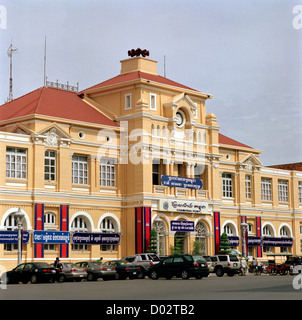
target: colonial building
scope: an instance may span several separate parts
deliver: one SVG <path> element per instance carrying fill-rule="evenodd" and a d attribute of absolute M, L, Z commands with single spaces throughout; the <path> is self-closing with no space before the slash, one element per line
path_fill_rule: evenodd
<path fill-rule="evenodd" d="M 206 111 L 206 102 L 211 96 L 158 75 L 156 61 L 137 55 L 121 61 L 121 71 L 119 75 L 80 92 L 72 92 L 64 88 L 45 86 L 0 106 L 0 264 L 10 268 L 17 263 L 17 246 L 15 234 L 17 227 L 15 214 L 19 207 L 24 214 L 23 227 L 22 261 L 32 261 L 41 260 L 51 262 L 58 256 L 63 260 L 77 261 L 102 257 L 106 260 L 146 251 L 149 243 L 151 227 L 155 227 L 159 234 L 160 255 L 168 255 L 176 244 L 180 245 L 182 252 L 192 253 L 197 243 L 205 254 L 214 254 L 218 251 L 220 235 L 226 231 L 233 248 L 259 259 L 267 259 L 267 253 L 282 253 L 301 254 L 302 224 L 302 180 L 301 165 L 266 167 L 262 165 L 260 157 L 261 151 L 223 135 L 215 115 Z M 241 229 L 242 222 L 247 223 L 246 252 L 242 249 L 243 239 Z"/>

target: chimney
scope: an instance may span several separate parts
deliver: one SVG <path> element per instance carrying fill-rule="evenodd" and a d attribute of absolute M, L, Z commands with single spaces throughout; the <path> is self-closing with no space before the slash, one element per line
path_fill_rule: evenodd
<path fill-rule="evenodd" d="M 157 68 L 157 61 L 145 58 L 146 57 L 140 57 L 138 52 L 136 56 L 120 61 L 121 63 L 121 74 L 125 74 L 134 72 L 139 71 L 151 74 L 158 75 Z M 136 52 L 139 50 L 142 51 L 139 49 L 137 49 Z M 130 55 L 129 53 L 130 51 L 127 53 Z"/>

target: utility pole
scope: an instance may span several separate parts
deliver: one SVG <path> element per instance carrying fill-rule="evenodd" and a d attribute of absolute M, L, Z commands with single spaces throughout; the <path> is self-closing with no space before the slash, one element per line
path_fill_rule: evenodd
<path fill-rule="evenodd" d="M 8 102 L 12 101 L 13 99 L 13 84 L 12 67 L 12 55 L 17 52 L 18 49 L 13 47 L 12 42 L 7 52 L 7 54 L 10 59 L 10 70 L 9 87 L 9 93 Z"/>

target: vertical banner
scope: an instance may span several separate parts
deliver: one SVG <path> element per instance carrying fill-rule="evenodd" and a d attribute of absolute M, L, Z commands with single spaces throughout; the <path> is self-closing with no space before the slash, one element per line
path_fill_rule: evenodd
<path fill-rule="evenodd" d="M 151 225 L 151 207 L 136 207 L 135 210 L 135 249 L 136 253 L 140 253 L 145 252 L 148 248 L 150 239 Z"/>
<path fill-rule="evenodd" d="M 138 253 L 142 253 L 143 251 L 143 232 L 142 228 L 143 222 L 142 224 L 143 217 L 142 213 L 143 209 L 142 207 L 139 207 L 135 208 L 135 252 Z"/>
<path fill-rule="evenodd" d="M 261 217 L 256 217 L 256 237 L 261 237 Z M 257 253 L 257 257 L 260 258 L 262 257 L 262 246 L 258 246 L 256 247 Z"/>
<path fill-rule="evenodd" d="M 146 252 L 149 248 L 150 241 L 151 225 L 151 207 L 145 207 L 144 210 L 144 229 L 145 239 L 144 248 L 145 246 L 144 252 Z"/>
<path fill-rule="evenodd" d="M 60 231 L 69 231 L 69 205 L 61 205 L 60 208 Z M 68 258 L 69 256 L 69 245 L 67 244 L 60 244 L 60 258 Z"/>
<path fill-rule="evenodd" d="M 35 225 L 35 230 L 44 230 L 44 204 L 35 204 L 35 220 L 34 227 Z M 37 258 L 43 258 L 44 256 L 44 245 L 41 243 L 35 243 L 34 246 L 34 257 Z"/>
<path fill-rule="evenodd" d="M 246 255 L 246 257 L 248 256 L 248 252 L 247 239 L 248 231 L 247 229 L 244 235 L 241 227 L 241 231 L 242 247 L 242 255 L 245 251 Z M 247 217 L 245 216 L 241 216 L 241 223 L 247 223 Z M 243 237 L 245 237 L 245 245 L 244 244 Z M 245 246 L 245 248 L 243 247 Z"/>
<path fill-rule="evenodd" d="M 219 253 L 220 239 L 220 212 L 214 212 L 214 238 L 215 244 L 214 242 L 215 248 L 215 254 L 217 254 Z"/>

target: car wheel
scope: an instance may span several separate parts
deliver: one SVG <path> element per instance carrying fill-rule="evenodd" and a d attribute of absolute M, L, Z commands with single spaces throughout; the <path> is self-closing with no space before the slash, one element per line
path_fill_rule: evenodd
<path fill-rule="evenodd" d="M 151 271 L 151 274 L 150 275 L 152 280 L 157 280 L 158 278 L 158 272 L 155 270 Z"/>
<path fill-rule="evenodd" d="M 30 281 L 32 284 L 36 284 L 38 281 L 36 280 L 38 280 L 36 275 L 32 275 Z"/>
<path fill-rule="evenodd" d="M 92 273 L 88 273 L 87 278 L 88 281 L 95 281 L 96 280 Z"/>
<path fill-rule="evenodd" d="M 139 279 L 144 279 L 145 278 L 145 274 L 144 270 L 138 274 L 137 277 Z"/>
<path fill-rule="evenodd" d="M 116 280 L 121 280 L 121 275 L 119 273 L 115 273 L 114 278 Z"/>
<path fill-rule="evenodd" d="M 190 277 L 189 272 L 187 270 L 183 270 L 181 273 L 181 278 L 185 280 L 188 280 Z"/>
<path fill-rule="evenodd" d="M 65 281 L 65 276 L 64 275 L 60 275 L 58 278 L 58 282 L 61 283 Z"/>
<path fill-rule="evenodd" d="M 218 277 L 222 277 L 224 274 L 223 268 L 219 267 L 216 269 L 216 274 Z"/>

